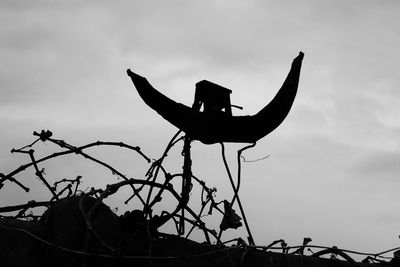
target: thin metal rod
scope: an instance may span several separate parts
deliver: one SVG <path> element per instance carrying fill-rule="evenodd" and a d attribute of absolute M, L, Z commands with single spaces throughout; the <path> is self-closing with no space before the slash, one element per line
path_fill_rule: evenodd
<path fill-rule="evenodd" d="M 255 245 L 254 240 L 251 233 L 250 228 L 248 224 L 247 219 L 245 215 L 244 210 L 242 205 L 232 177 L 226 158 L 225 153 L 225 147 L 223 143 L 219 143 L 221 144 L 222 152 L 222 156 L 224 164 L 233 190 L 236 197 L 241 214 L 243 218 L 244 223 L 248 234 L 248 240 L 250 245 Z M 220 239 L 221 233 L 221 232 L 220 232 L 219 237 Z"/>
<path fill-rule="evenodd" d="M 235 193 L 231 202 L 231 206 L 233 206 L 234 203 L 236 198 L 237 198 L 241 182 L 241 156 L 242 152 L 243 152 L 248 149 L 253 147 L 257 144 L 256 143 L 255 141 L 253 144 L 246 146 L 238 150 L 237 155 L 238 170 L 237 171 L 237 183 Z"/>

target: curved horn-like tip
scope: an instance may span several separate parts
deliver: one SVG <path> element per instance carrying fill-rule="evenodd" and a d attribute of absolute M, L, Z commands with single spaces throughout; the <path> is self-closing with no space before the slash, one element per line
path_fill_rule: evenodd
<path fill-rule="evenodd" d="M 129 69 L 127 69 L 127 73 L 129 77 L 130 76 L 132 79 L 139 78 L 145 78 L 133 72 Z"/>
<path fill-rule="evenodd" d="M 304 55 L 305 54 L 301 51 L 300 50 L 298 57 L 300 58 L 298 59 L 303 59 Z"/>

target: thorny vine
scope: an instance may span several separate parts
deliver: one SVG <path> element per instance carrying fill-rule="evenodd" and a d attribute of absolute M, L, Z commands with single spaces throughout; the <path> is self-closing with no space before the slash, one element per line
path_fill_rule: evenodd
<path fill-rule="evenodd" d="M 163 193 L 168 192 L 181 204 L 181 196 L 174 188 L 170 181 L 183 175 L 179 173 L 175 174 L 169 174 L 162 165 L 163 160 L 167 157 L 168 153 L 175 144 L 182 140 L 182 137 L 178 138 L 180 131 L 175 135 L 170 142 L 160 158 L 152 162 L 149 157 L 144 154 L 138 146 L 131 146 L 121 142 L 106 142 L 98 141 L 82 146 L 74 146 L 62 140 L 54 139 L 52 132 L 42 130 L 40 133 L 34 132 L 34 136 L 39 137 L 30 144 L 18 149 L 12 149 L 12 153 L 28 154 L 31 161 L 6 174 L 0 173 L 0 189 L 4 186 L 7 181 L 14 183 L 27 192 L 31 189 L 15 178 L 16 176 L 30 167 L 34 168 L 35 174 L 50 192 L 52 196 L 49 201 L 38 201 L 32 200 L 25 204 L 12 206 L 0 207 L 0 213 L 15 211 L 19 213 L 13 217 L 18 218 L 23 218 L 28 210 L 42 206 L 49 206 L 52 202 L 60 199 L 63 194 L 66 197 L 77 195 L 86 196 L 92 196 L 97 198 L 97 204 L 91 208 L 87 215 L 89 222 L 91 215 L 99 203 L 106 198 L 116 193 L 121 187 L 128 186 L 132 189 L 132 194 L 124 203 L 126 204 L 134 198 L 137 198 L 143 206 L 143 211 L 150 220 L 153 216 L 153 207 L 161 201 Z M 82 181 L 82 176 L 78 176 L 74 179 L 64 179 L 56 181 L 52 187 L 45 177 L 44 169 L 40 169 L 39 165 L 58 157 L 64 156 L 70 154 L 77 154 L 104 167 L 109 170 L 115 175 L 122 178 L 124 181 L 107 185 L 106 189 L 93 188 L 88 192 L 83 192 L 78 189 Z M 129 178 L 121 172 L 109 164 L 98 159 L 88 154 L 85 150 L 95 146 L 115 146 L 125 148 L 136 152 L 149 163 L 151 163 L 144 179 L 137 179 Z M 185 209 L 193 219 L 186 219 L 186 221 L 192 224 L 192 229 L 197 227 L 203 231 L 207 242 L 211 244 L 210 235 L 216 237 L 216 231 L 207 228 L 201 218 L 207 205 L 209 205 L 209 213 L 214 209 L 222 212 L 214 198 L 216 189 L 207 187 L 205 182 L 193 176 L 193 180 L 197 182 L 202 189 L 201 200 L 201 209 L 199 213 L 194 212 L 187 204 L 183 207 L 179 206 L 171 213 L 164 211 L 164 215 L 158 227 L 170 220 L 181 217 L 177 214 L 180 209 Z M 33 147 L 39 141 L 53 143 L 64 150 L 37 159 Z M 165 178 L 163 182 L 156 181 L 161 171 Z M 148 187 L 147 196 L 143 196 L 142 191 L 144 187 Z M 152 197 L 152 194 L 155 188 L 159 189 L 156 195 Z M 218 239 L 216 243 L 221 243 Z"/>
<path fill-rule="evenodd" d="M 194 229 L 200 229 L 203 233 L 206 242 L 210 244 L 214 242 L 219 245 L 221 249 L 196 255 L 177 257 L 153 257 L 151 244 L 147 256 L 126 256 L 118 255 L 119 258 L 135 259 L 164 260 L 191 257 L 199 257 L 225 251 L 232 253 L 237 252 L 237 248 L 245 248 L 244 252 L 241 257 L 242 266 L 249 249 L 268 250 L 281 250 L 283 254 L 298 254 L 302 256 L 305 252 L 305 248 L 315 256 L 330 254 L 332 259 L 339 256 L 350 262 L 354 261 L 347 253 L 367 256 L 363 262 L 376 263 L 382 263 L 384 259 L 393 259 L 382 255 L 400 249 L 396 248 L 379 253 L 364 253 L 330 247 L 308 245 L 310 238 L 305 238 L 302 246 L 288 246 L 283 239 L 277 240 L 266 246 L 256 246 L 250 231 L 238 193 L 240 188 L 241 170 L 241 161 L 247 162 L 241 154 L 245 150 L 255 146 L 255 143 L 240 149 L 237 154 L 238 169 L 236 186 L 225 157 L 225 146 L 221 143 L 222 158 L 234 193 L 231 201 L 216 201 L 216 188 L 210 188 L 200 179 L 190 172 L 191 178 L 201 189 L 200 200 L 200 210 L 196 212 L 188 206 L 188 202 L 184 200 L 183 191 L 180 195 L 171 182 L 176 178 L 184 179 L 184 173 L 169 173 L 163 166 L 163 161 L 174 146 L 185 139 L 179 130 L 171 139 L 160 158 L 152 161 L 138 146 L 133 146 L 120 142 L 109 142 L 99 141 L 80 146 L 74 146 L 62 140 L 53 138 L 53 132 L 43 130 L 39 133 L 34 131 L 33 135 L 37 137 L 32 143 L 17 149 L 11 149 L 12 153 L 27 154 L 31 162 L 24 164 L 7 174 L 0 173 L 0 191 L 9 182 L 14 183 L 27 193 L 31 189 L 15 177 L 30 167 L 34 167 L 34 173 L 52 195 L 48 201 L 40 201 L 32 200 L 25 204 L 0 207 L 0 213 L 14 213 L 12 217 L 16 219 L 37 221 L 41 218 L 41 214 L 34 214 L 33 209 L 40 207 L 48 207 L 54 202 L 64 197 L 81 196 L 79 204 L 87 229 L 87 241 L 89 234 L 98 241 L 108 254 L 94 254 L 87 251 L 87 242 L 84 251 L 73 250 L 56 245 L 23 229 L 12 228 L 0 224 L 1 228 L 22 232 L 51 247 L 55 247 L 61 250 L 79 255 L 93 256 L 106 258 L 113 257 L 118 254 L 117 250 L 105 242 L 94 230 L 91 224 L 91 217 L 96 208 L 106 198 L 117 193 L 121 187 L 130 187 L 132 191 L 131 195 L 123 204 L 128 204 L 132 199 L 137 198 L 141 204 L 144 215 L 151 222 L 147 227 L 148 236 L 152 234 L 150 228 L 158 228 L 168 222 L 174 222 L 178 234 L 189 238 Z M 46 178 L 45 169 L 39 166 L 53 159 L 72 154 L 76 154 L 103 167 L 124 181 L 109 184 L 103 189 L 93 187 L 87 192 L 80 190 L 83 178 L 80 174 L 73 179 L 63 179 L 56 181 L 52 187 Z M 88 154 L 86 150 L 93 147 L 101 147 L 103 146 L 111 146 L 123 148 L 136 152 L 150 165 L 143 179 L 129 178 L 114 167 Z M 249 244 L 240 238 L 226 241 L 221 240 L 222 232 L 227 229 L 241 226 L 240 218 L 231 207 L 237 202 L 247 230 Z M 160 215 L 153 215 L 154 206 L 161 201 L 164 193 L 169 193 L 179 203 L 172 212 L 162 211 Z M 39 141 L 51 143 L 63 150 L 36 159 L 34 147 Z M 224 216 L 218 233 L 213 229 L 208 228 L 202 219 L 206 210 L 210 216 L 215 210 Z M 87 212 L 83 210 L 82 203 L 84 197 L 94 197 L 97 201 Z M 179 225 L 182 221 L 192 225 L 186 233 L 182 233 Z M 224 244 L 236 242 L 236 246 L 224 247 Z M 310 248 L 319 249 L 315 254 Z M 161 182 L 160 173 L 165 177 Z M 190 216 L 184 216 L 184 210 Z M 225 208 L 219 208 L 222 203 Z M 8 216 L 0 215 L 0 218 Z"/>

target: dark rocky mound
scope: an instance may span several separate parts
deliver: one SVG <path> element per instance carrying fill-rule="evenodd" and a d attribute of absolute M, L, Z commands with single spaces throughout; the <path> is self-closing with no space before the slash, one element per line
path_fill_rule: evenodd
<path fill-rule="evenodd" d="M 49 267 L 78 266 L 94 267 L 146 266 L 188 266 L 192 267 L 203 266 L 284 266 L 292 267 L 303 266 L 319 267 L 324 266 L 340 267 L 355 266 L 377 266 L 381 264 L 367 264 L 350 261 L 323 259 L 316 257 L 286 254 L 269 252 L 246 246 L 237 246 L 227 247 L 195 242 L 178 236 L 159 233 L 149 227 L 141 211 L 132 211 L 118 218 L 105 204 L 91 197 L 80 197 L 76 196 L 62 199 L 54 203 L 50 207 L 37 222 L 30 222 L 7 218 L 0 218 L 0 266 L 5 267 L 21 266 L 28 267 L 45 266 Z"/>

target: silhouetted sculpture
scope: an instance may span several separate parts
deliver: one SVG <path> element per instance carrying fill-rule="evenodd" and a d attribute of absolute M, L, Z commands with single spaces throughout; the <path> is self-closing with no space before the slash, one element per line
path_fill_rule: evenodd
<path fill-rule="evenodd" d="M 174 101 L 159 92 L 151 86 L 147 79 L 134 73 L 128 69 L 127 72 L 131 78 L 139 94 L 145 102 L 149 106 L 160 114 L 165 119 L 183 131 L 193 140 L 198 140 L 206 144 L 210 144 L 222 142 L 234 142 L 253 143 L 270 133 L 280 125 L 286 117 L 291 108 L 297 92 L 298 85 L 302 61 L 304 55 L 301 51 L 298 56 L 294 59 L 289 73 L 281 88 L 271 102 L 255 115 L 251 116 L 232 116 L 231 112 L 229 95 L 231 91 L 230 90 L 207 81 L 202 81 L 198 83 L 196 92 L 195 101 L 192 108 Z M 201 103 L 204 103 L 204 111 L 200 112 Z M 210 93 L 213 89 L 216 93 Z"/>

